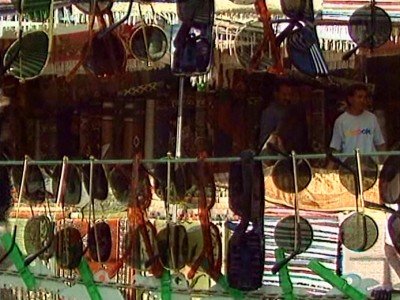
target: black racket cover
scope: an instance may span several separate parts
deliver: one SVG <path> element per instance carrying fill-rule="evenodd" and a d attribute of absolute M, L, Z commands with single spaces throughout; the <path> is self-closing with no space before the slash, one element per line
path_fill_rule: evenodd
<path fill-rule="evenodd" d="M 391 204 L 400 203 L 400 157 L 396 156 L 390 156 L 386 159 L 381 171 L 379 175 L 379 192 L 380 196 L 384 203 Z"/>
<path fill-rule="evenodd" d="M 100 39 L 97 34 L 93 37 L 90 50 L 86 44 L 83 53 L 86 53 L 86 58 L 83 65 L 88 70 L 98 77 L 112 76 L 123 72 L 125 68 L 126 62 L 126 52 L 123 43 L 119 37 L 112 33 L 108 33 Z"/>
<path fill-rule="evenodd" d="M 177 6 L 178 17 L 182 23 L 174 36 L 173 42 L 174 50 L 171 56 L 172 60 L 171 65 L 172 72 L 177 75 L 184 75 L 188 76 L 197 74 L 198 75 L 208 72 L 211 65 L 212 54 L 214 46 L 213 34 L 214 12 L 214 0 L 188 0 L 184 1 L 178 1 Z"/>
<path fill-rule="evenodd" d="M 96 223 L 90 229 L 88 235 L 88 244 L 89 254 L 92 259 L 97 262 L 106 262 L 110 258 L 112 247 L 112 239 L 110 226 L 105 222 L 101 221 Z M 96 242 L 95 229 L 97 233 L 97 244 Z M 98 251 L 100 256 L 98 258 Z"/>
<path fill-rule="evenodd" d="M 188 237 L 185 226 L 174 224 L 170 224 L 158 232 L 156 239 L 162 265 L 167 269 L 178 270 L 182 269 L 188 261 L 189 248 L 188 241 Z"/>
<path fill-rule="evenodd" d="M 361 158 L 361 166 L 362 178 L 363 190 L 364 192 L 372 188 L 376 182 L 378 177 L 378 166 L 374 160 L 371 157 L 363 156 Z M 348 157 L 343 163 L 353 171 L 349 170 L 343 166 L 340 166 L 339 171 L 339 178 L 344 187 L 350 192 L 355 195 L 356 193 L 356 184 L 354 175 L 357 171 L 357 166 L 355 157 Z"/>
<path fill-rule="evenodd" d="M 265 245 L 263 227 L 265 194 L 264 179 L 262 171 L 262 162 L 254 160 L 255 152 L 251 150 L 246 150 L 240 153 L 241 161 L 231 167 L 229 182 L 230 200 L 229 198 L 230 207 L 241 216 L 241 220 L 235 231 L 229 241 L 228 246 L 228 258 L 227 275 L 229 285 L 234 288 L 245 291 L 255 290 L 261 287 L 264 268 Z M 252 222 L 252 228 L 247 232 L 250 221 Z"/>
<path fill-rule="evenodd" d="M 82 187 L 80 175 L 77 168 L 72 165 L 68 165 L 66 173 L 66 190 L 64 195 L 64 199 L 61 199 L 65 205 L 76 205 L 80 203 L 81 199 L 82 191 Z M 59 164 L 55 169 L 53 173 L 53 191 L 55 191 L 55 195 L 59 194 L 58 193 L 59 184 L 61 173 L 61 168 L 62 168 Z"/>
<path fill-rule="evenodd" d="M 293 174 L 293 169 L 292 160 L 288 158 L 277 161 L 273 168 L 272 173 L 272 179 L 277 188 L 287 193 L 295 193 L 294 181 Z M 312 179 L 312 171 L 311 167 L 307 161 L 302 159 L 297 161 L 297 178 L 298 192 L 300 192 L 307 188 L 310 183 Z"/>
<path fill-rule="evenodd" d="M 98 164 L 94 164 L 93 169 L 93 188 L 92 195 L 94 199 L 99 200 L 106 200 L 108 195 L 108 183 L 106 175 L 103 166 Z M 85 188 L 88 194 L 89 194 L 90 176 L 90 165 L 85 165 L 83 168 L 84 177 L 83 178 Z"/>
<path fill-rule="evenodd" d="M 67 269 L 74 269 L 78 267 L 82 258 L 83 254 L 83 245 L 80 233 L 78 229 L 71 227 L 67 227 L 58 231 L 55 236 L 56 259 L 58 264 L 60 268 Z"/>
<path fill-rule="evenodd" d="M 7 168 L 3 166 L 0 166 L 0 222 L 4 222 L 8 220 L 9 211 L 12 205 L 11 185 L 9 173 Z"/>
<path fill-rule="evenodd" d="M 23 192 L 23 199 L 25 199 L 32 204 L 40 204 L 44 202 L 46 193 L 45 186 L 44 178 L 42 173 L 38 166 L 34 165 L 29 165 L 26 172 L 27 172 L 26 176 L 25 189 Z M 11 171 L 13 181 L 18 190 L 20 190 L 20 184 L 22 180 L 23 167 L 13 167 Z"/>
<path fill-rule="evenodd" d="M 228 259 L 227 276 L 230 287 L 245 291 L 250 291 L 255 290 L 261 287 L 264 267 L 264 258 L 265 254 L 264 245 L 263 234 L 252 230 L 247 232 L 236 230 L 235 231 L 229 241 L 228 245 L 229 249 L 228 254 Z"/>
<path fill-rule="evenodd" d="M 117 201 L 121 203 L 126 204 L 130 201 L 131 197 L 131 181 L 132 167 L 128 165 L 120 165 L 113 168 L 109 174 L 109 183 L 111 187 L 113 194 L 117 200 Z"/>
<path fill-rule="evenodd" d="M 156 229 L 148 221 L 145 226 L 139 226 L 133 229 L 129 229 L 124 238 L 125 260 L 126 264 L 136 270 L 145 271 L 149 269 L 154 262 L 155 259 L 158 259 L 157 255 L 156 238 Z M 153 250 L 153 257 L 151 257 L 147 251 L 145 243 L 142 235 L 145 230 L 147 231 L 149 238 L 150 245 Z"/>
<path fill-rule="evenodd" d="M 388 229 L 391 240 L 398 254 L 399 252 L 400 254 L 400 219 L 399 217 L 395 215 L 391 215 L 388 220 Z"/>

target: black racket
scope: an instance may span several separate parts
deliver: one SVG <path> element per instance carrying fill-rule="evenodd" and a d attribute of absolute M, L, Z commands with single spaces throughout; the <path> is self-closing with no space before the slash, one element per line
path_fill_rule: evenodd
<path fill-rule="evenodd" d="M 351 39 L 358 45 L 343 55 L 343 60 L 347 60 L 360 48 L 369 48 L 371 50 L 380 46 L 387 42 L 390 38 L 392 27 L 391 19 L 390 18 L 386 11 L 376 5 L 374 0 L 371 4 L 363 6 L 355 11 L 351 16 L 349 20 L 348 29 Z"/>
<path fill-rule="evenodd" d="M 102 201 L 107 199 L 108 193 L 108 183 L 105 171 L 102 164 L 93 164 L 93 172 L 92 195 L 94 199 Z M 90 164 L 82 167 L 83 175 L 83 182 L 86 190 L 89 195 L 90 185 Z"/>
<path fill-rule="evenodd" d="M 71 226 L 58 230 L 55 236 L 55 256 L 58 264 L 60 268 L 73 270 L 72 269 L 78 268 L 81 261 L 83 254 L 83 244 L 82 240 L 81 235 L 78 229 Z"/>
<path fill-rule="evenodd" d="M 132 167 L 129 165 L 116 165 L 110 172 L 108 178 L 109 183 L 113 194 L 117 201 L 121 203 L 126 204 L 130 201 L 131 197 L 131 182 L 130 180 L 132 172 Z"/>
<path fill-rule="evenodd" d="M 339 159 L 330 157 L 333 161 L 339 163 L 339 177 L 340 181 L 345 188 L 351 193 L 355 195 L 359 192 L 357 189 L 358 184 L 356 175 L 357 173 L 357 159 L 353 157 L 349 157 L 343 162 Z M 375 184 L 377 180 L 378 176 L 378 166 L 374 160 L 370 157 L 364 156 L 360 158 L 361 163 L 362 183 L 362 190 L 366 191 L 372 188 Z"/>
<path fill-rule="evenodd" d="M 389 204 L 396 204 L 400 203 L 400 157 L 396 156 L 389 156 L 385 161 L 382 169 L 379 176 L 379 192 L 380 196 L 384 203 Z M 393 150 L 398 150 L 397 148 Z"/>
<path fill-rule="evenodd" d="M 297 193 L 302 191 L 307 188 L 311 181 L 313 176 L 311 167 L 308 161 L 304 159 L 296 159 L 296 173 L 297 177 L 295 180 L 294 175 L 293 164 L 292 159 L 289 154 L 283 152 L 277 148 L 274 144 L 268 143 L 267 147 L 274 153 L 282 155 L 287 158 L 279 160 L 274 165 L 271 176 L 273 181 L 277 188 L 287 193 Z M 297 184 L 297 192 L 295 189 Z"/>
<path fill-rule="evenodd" d="M 121 73 L 125 70 L 126 62 L 126 53 L 124 45 L 120 37 L 111 32 L 101 37 L 101 32 L 97 32 L 91 40 L 90 46 L 87 42 L 82 52 L 84 57 L 83 66 L 91 73 L 98 77 L 103 77 L 112 76 Z"/>
<path fill-rule="evenodd" d="M 215 9 L 213 0 L 186 0 L 177 2 L 177 10 L 178 16 L 181 22 L 180 26 L 176 33 L 173 33 L 173 45 L 171 59 L 171 68 L 173 73 L 177 75 L 199 75 L 208 72 L 211 65 L 213 46 L 214 41 L 213 37 L 214 11 Z"/>
<path fill-rule="evenodd" d="M 320 48 L 318 39 L 317 34 L 313 25 L 306 25 L 302 27 L 295 30 L 288 36 L 287 41 L 287 50 L 291 61 L 296 68 L 303 73 L 310 75 L 310 76 L 327 75 L 329 72 L 327 65 Z"/>
<path fill-rule="evenodd" d="M 23 191 L 21 191 L 21 184 L 23 177 L 23 167 L 17 166 L 12 167 L 11 172 L 12 179 L 15 186 L 19 192 L 23 194 L 23 198 L 29 203 L 34 205 L 43 203 L 45 200 L 46 192 L 44 178 L 42 173 L 40 169 L 37 165 L 27 165 L 26 176 Z"/>
<path fill-rule="evenodd" d="M 228 248 L 228 265 L 227 274 L 229 285 L 240 290 L 248 291 L 257 289 L 262 286 L 262 279 L 264 268 L 264 257 L 265 253 L 264 244 L 263 221 L 264 215 L 264 180 L 261 161 L 254 161 L 255 152 L 251 151 L 244 151 L 240 154 L 241 158 L 241 162 L 232 164 L 230 169 L 229 188 L 230 194 L 229 203 L 232 210 L 237 212 L 241 218 L 240 222 L 229 241 Z M 252 228 L 248 229 L 251 221 Z"/>
<path fill-rule="evenodd" d="M 68 165 L 65 176 L 66 191 L 62 200 L 65 205 L 78 205 L 81 201 L 82 190 L 81 177 L 79 171 L 77 167 L 73 165 Z M 59 165 L 53 170 L 53 189 L 57 194 L 60 187 L 60 180 L 62 171 L 62 167 Z"/>
<path fill-rule="evenodd" d="M 372 247 L 376 242 L 378 238 L 378 228 L 376 222 L 371 217 L 364 214 L 363 178 L 361 160 L 359 150 L 355 149 L 355 155 L 357 171 L 353 174 L 356 192 L 356 211 L 343 221 L 340 227 L 340 238 L 343 245 L 350 250 L 360 252 L 366 251 Z M 360 210 L 358 201 L 360 201 L 361 208 Z"/>
<path fill-rule="evenodd" d="M 107 197 L 108 185 L 102 165 L 94 165 L 94 157 L 90 156 L 89 170 L 85 167 L 86 172 L 89 171 L 88 177 L 87 187 L 89 194 L 90 202 L 89 213 L 90 211 L 88 238 L 88 245 L 89 255 L 94 261 L 102 263 L 107 261 L 111 254 L 112 246 L 111 227 L 104 221 L 97 222 L 95 214 L 95 203 L 94 201 L 95 197 L 101 197 L 99 200 L 103 200 Z M 105 198 L 101 199 L 101 198 L 105 196 Z"/>
<path fill-rule="evenodd" d="M 186 229 L 183 225 L 170 223 L 158 232 L 156 237 L 157 245 L 159 251 L 160 259 L 162 264 L 166 269 L 173 270 L 181 270 L 187 264 L 188 260 L 189 250 L 188 237 Z"/>
<path fill-rule="evenodd" d="M 293 177 L 294 193 L 294 205 L 295 215 L 286 217 L 279 221 L 275 229 L 275 240 L 277 245 L 290 255 L 283 260 L 275 263 L 271 270 L 274 275 L 276 273 L 292 259 L 297 255 L 305 251 L 310 247 L 313 240 L 313 229 L 308 221 L 299 215 L 298 194 L 299 190 L 297 180 L 298 180 L 297 173 L 298 169 L 294 150 L 292 152 L 291 156 Z"/>
<path fill-rule="evenodd" d="M 80 188 L 78 193 L 76 193 L 76 187 L 78 180 L 81 187 L 79 176 L 74 174 L 73 172 L 77 172 L 76 166 L 68 165 L 68 158 L 64 157 L 60 172 L 60 179 L 57 181 L 58 185 L 56 188 L 57 192 L 57 204 L 61 205 L 63 217 L 60 225 L 54 237 L 55 257 L 60 268 L 73 270 L 78 267 L 81 261 L 84 252 L 82 239 L 79 230 L 71 226 L 66 224 L 65 218 L 65 206 L 67 200 L 73 203 L 78 203 L 80 202 L 75 200 L 78 196 L 80 200 Z M 70 179 L 72 183 L 68 182 Z"/>
<path fill-rule="evenodd" d="M 298 20 L 307 20 L 313 22 L 314 20 L 314 15 L 313 4 L 311 0 L 280 0 L 280 3 L 282 11 L 285 15 L 291 19 Z"/>
<path fill-rule="evenodd" d="M 15 41 L 8 49 L 4 57 L 4 65 L 8 65 L 12 62 L 8 73 L 19 79 L 24 80 L 32 79 L 37 77 L 41 74 L 45 67 L 48 59 L 48 54 L 50 42 L 49 41 L 49 36 L 43 31 L 35 31 L 26 34 L 19 40 Z"/>

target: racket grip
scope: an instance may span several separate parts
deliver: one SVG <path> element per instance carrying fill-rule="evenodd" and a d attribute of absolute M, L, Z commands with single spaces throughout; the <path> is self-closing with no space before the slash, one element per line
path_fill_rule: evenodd
<path fill-rule="evenodd" d="M 358 50 L 359 46 L 356 46 L 356 47 L 352 49 L 347 52 L 342 56 L 342 60 L 346 61 L 354 54 L 356 54 L 354 53 Z"/>
<path fill-rule="evenodd" d="M 282 260 L 274 264 L 274 265 L 271 270 L 272 274 L 274 274 L 274 275 L 278 272 L 279 272 L 281 268 L 288 264 L 288 262 L 294 258 L 297 254 L 296 252 L 292 252 L 289 256 Z"/>

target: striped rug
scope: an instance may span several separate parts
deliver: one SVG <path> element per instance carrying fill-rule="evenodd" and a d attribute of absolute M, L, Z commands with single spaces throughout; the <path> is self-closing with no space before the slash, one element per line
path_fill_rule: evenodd
<path fill-rule="evenodd" d="M 323 0 L 322 6 L 322 10 L 323 18 L 348 19 L 351 14 L 357 9 L 363 6 L 371 3 L 371 1 L 365 0 L 329 0 Z M 394 1 L 380 0 L 376 0 L 376 5 L 380 7 L 386 11 L 392 19 L 392 21 L 400 21 L 400 1 L 396 0 Z"/>
<path fill-rule="evenodd" d="M 308 262 L 312 259 L 317 259 L 330 269 L 336 270 L 339 263 L 338 248 L 339 220 L 338 215 L 333 213 L 324 213 L 307 211 L 303 211 L 299 214 L 308 221 L 312 227 L 314 236 L 313 241 L 310 247 L 305 253 L 301 253 L 288 264 L 289 272 L 294 288 L 298 287 L 308 290 L 310 294 L 321 295 L 331 289 L 331 285 L 324 281 L 317 275 L 307 268 Z M 294 209 L 278 208 L 267 208 L 264 221 L 265 247 L 265 263 L 263 281 L 263 285 L 279 285 L 279 276 L 271 274 L 271 269 L 275 262 L 274 251 L 277 248 L 274 237 L 274 230 L 279 220 L 294 213 Z"/>

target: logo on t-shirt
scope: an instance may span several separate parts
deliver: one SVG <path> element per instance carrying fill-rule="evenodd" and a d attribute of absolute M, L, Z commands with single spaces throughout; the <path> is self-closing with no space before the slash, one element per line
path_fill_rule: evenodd
<path fill-rule="evenodd" d="M 345 136 L 348 137 L 354 137 L 360 135 L 372 135 L 371 129 L 369 128 L 365 128 L 363 129 L 359 128 L 357 129 L 349 130 L 345 131 Z"/>

